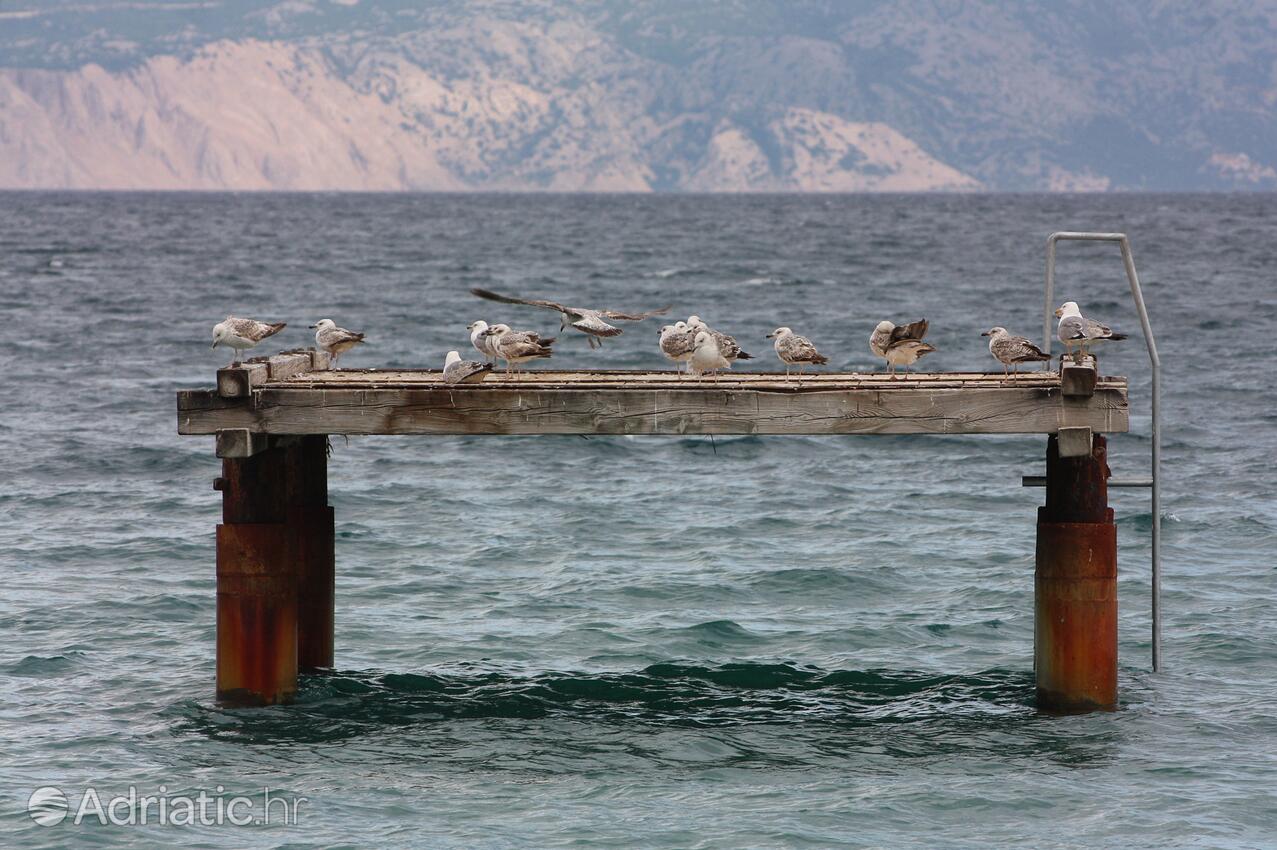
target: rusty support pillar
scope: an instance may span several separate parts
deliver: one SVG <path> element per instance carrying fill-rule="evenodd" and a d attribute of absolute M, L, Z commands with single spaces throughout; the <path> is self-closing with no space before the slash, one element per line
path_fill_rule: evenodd
<path fill-rule="evenodd" d="M 1117 708 L 1117 636 L 1116 531 L 1112 509 L 1107 506 L 1107 480 L 1110 474 L 1106 459 L 1106 439 L 1096 434 L 1089 457 L 1060 457 L 1057 437 L 1050 436 L 1047 450 L 1046 505 L 1038 510 L 1035 585 L 1035 664 L 1038 707 L 1051 711 L 1067 712 Z"/>
<path fill-rule="evenodd" d="M 290 702 L 296 692 L 298 670 L 332 665 L 333 512 L 327 505 L 325 437 L 276 438 L 270 447 L 250 457 L 223 459 L 223 474 L 216 486 L 223 494 L 223 522 L 217 530 L 217 701 L 231 705 L 264 705 Z"/>
<path fill-rule="evenodd" d="M 334 659 L 334 543 L 335 539 L 333 510 L 327 503 L 327 438 L 321 435 L 301 437 L 297 447 L 299 484 L 289 520 L 294 531 L 297 557 L 298 627 L 298 666 L 301 673 L 332 668 Z"/>

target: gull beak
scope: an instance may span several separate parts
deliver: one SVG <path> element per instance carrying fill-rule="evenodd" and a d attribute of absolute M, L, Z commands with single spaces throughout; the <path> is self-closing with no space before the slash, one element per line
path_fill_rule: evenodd
<path fill-rule="evenodd" d="M 316 329 L 317 327 L 318 326 L 313 324 L 308 326 L 309 329 Z"/>
<path fill-rule="evenodd" d="M 765 336 L 765 338 L 770 339 L 774 337 L 775 335 L 774 333 L 770 333 Z"/>
<path fill-rule="evenodd" d="M 985 337 L 990 336 L 990 331 L 984 331 L 986 332 L 982 332 L 981 336 Z"/>
<path fill-rule="evenodd" d="M 211 349 L 215 349 L 217 345 L 217 343 L 216 341 L 212 343 Z"/>
<path fill-rule="evenodd" d="M 1062 312 L 1063 308 L 1057 308 L 1054 312 L 1054 314 L 1057 318 L 1062 317 Z"/>

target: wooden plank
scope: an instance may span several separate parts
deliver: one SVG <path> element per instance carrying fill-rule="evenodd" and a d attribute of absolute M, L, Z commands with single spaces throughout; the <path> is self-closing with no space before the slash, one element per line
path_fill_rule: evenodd
<path fill-rule="evenodd" d="M 313 362 L 309 351 L 296 351 L 292 352 L 285 352 L 272 356 L 268 359 L 269 371 L 269 380 L 273 382 L 284 380 L 303 373 L 311 372 Z"/>
<path fill-rule="evenodd" d="M 179 434 L 207 434 L 232 427 L 273 434 L 899 434 L 1056 433 L 1060 427 L 1090 427 L 1096 434 L 1128 430 L 1126 387 L 1101 388 L 1089 399 L 1062 399 L 1058 389 L 994 384 L 980 388 L 908 387 L 805 387 L 801 391 L 762 389 L 737 384 L 680 386 L 631 387 L 610 389 L 488 385 L 316 389 L 270 386 L 254 392 L 252 399 L 211 399 L 193 392 L 179 394 Z"/>

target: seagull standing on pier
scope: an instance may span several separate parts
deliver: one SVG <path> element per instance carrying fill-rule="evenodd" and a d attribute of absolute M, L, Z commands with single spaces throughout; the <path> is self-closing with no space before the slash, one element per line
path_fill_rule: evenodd
<path fill-rule="evenodd" d="M 365 334 L 351 331 L 337 326 L 332 319 L 321 319 L 315 324 L 308 327 L 316 330 L 315 339 L 317 347 L 331 355 L 332 359 L 332 368 L 337 369 L 337 363 L 341 354 L 364 342 Z"/>
<path fill-rule="evenodd" d="M 462 360 L 458 351 L 452 350 L 447 353 L 443 370 L 443 380 L 449 384 L 455 384 L 474 379 L 481 380 L 484 373 L 490 372 L 492 368 L 491 364 L 477 361 Z"/>
<path fill-rule="evenodd" d="M 689 371 L 695 373 L 698 377 L 709 371 L 714 373 L 717 381 L 719 369 L 731 368 L 731 363 L 722 353 L 719 343 L 709 330 L 701 330 L 696 333 L 694 350 L 688 362 Z"/>
<path fill-rule="evenodd" d="M 554 310 L 561 315 L 561 332 L 570 326 L 587 335 L 591 350 L 600 346 L 600 338 L 620 335 L 623 330 L 603 320 L 639 321 L 668 312 L 670 305 L 660 309 L 638 313 L 626 313 L 621 311 L 571 307 L 548 300 L 522 299 L 498 294 L 481 288 L 471 288 L 471 293 L 482 298 L 502 303 L 531 306 Z"/>
<path fill-rule="evenodd" d="M 264 339 L 278 333 L 286 327 L 286 323 L 268 323 L 246 318 L 227 316 L 227 318 L 214 326 L 212 348 L 222 345 L 233 349 L 231 367 L 239 363 L 239 353 L 253 348 Z"/>
<path fill-rule="evenodd" d="M 890 373 L 894 375 L 896 366 L 908 367 L 927 354 L 936 350 L 932 345 L 921 341 L 930 326 L 925 318 L 899 327 L 889 321 L 883 320 L 875 327 L 870 339 L 870 348 L 873 353 L 887 361 Z"/>
<path fill-rule="evenodd" d="M 752 359 L 752 355 L 742 350 L 734 337 L 711 328 L 696 315 L 691 315 L 687 321 L 687 326 L 694 334 L 704 331 L 708 332 L 715 340 L 723 357 L 729 364 L 734 362 L 738 359 Z"/>
<path fill-rule="evenodd" d="M 552 354 L 551 346 L 555 338 L 542 339 L 536 332 L 514 331 L 507 324 L 497 324 L 488 329 L 487 334 L 494 340 L 491 344 L 497 357 L 506 361 L 506 375 L 518 370 L 517 365 L 537 358 L 549 358 Z"/>
<path fill-rule="evenodd" d="M 992 356 L 1004 365 L 1004 378 L 1009 377 L 1007 367 L 1011 366 L 1014 370 L 1013 374 L 1018 376 L 1018 364 L 1023 363 L 1050 361 L 1051 357 L 1025 337 L 1011 335 L 1005 328 L 997 326 L 981 334 L 990 338 L 988 349 Z"/>
<path fill-rule="evenodd" d="M 799 365 L 799 377 L 801 377 L 804 366 L 808 364 L 823 365 L 829 361 L 826 356 L 820 354 L 809 339 L 795 334 L 789 327 L 780 327 L 766 336 L 774 340 L 774 348 L 778 357 L 786 366 L 786 378 L 790 378 L 790 369 L 792 365 Z"/>
<path fill-rule="evenodd" d="M 687 364 L 695 349 L 695 334 L 690 330 L 685 322 L 679 321 L 672 325 L 665 326 L 661 329 L 659 345 L 662 352 L 665 357 L 677 363 Z"/>
<path fill-rule="evenodd" d="M 1107 326 L 1083 316 L 1076 302 L 1068 301 L 1055 311 L 1055 315 L 1060 318 L 1057 328 L 1057 337 L 1065 345 L 1068 352 L 1077 361 L 1088 354 L 1087 348 L 1104 341 L 1116 341 L 1126 339 L 1128 335 L 1114 332 Z M 1079 354 L 1073 351 L 1074 345 L 1079 347 Z"/>
<path fill-rule="evenodd" d="M 496 359 L 496 354 L 492 346 L 493 338 L 488 335 L 489 326 L 484 320 L 477 320 L 466 327 L 470 332 L 470 339 L 473 347 L 490 363 L 494 363 Z"/>

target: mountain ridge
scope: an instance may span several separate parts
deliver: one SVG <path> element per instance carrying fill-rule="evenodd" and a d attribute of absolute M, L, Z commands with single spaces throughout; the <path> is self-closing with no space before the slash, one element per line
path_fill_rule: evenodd
<path fill-rule="evenodd" d="M 1058 4 L 924 0 L 906 3 L 745 0 L 708 4 L 488 0 L 466 3 L 389 0 L 155 0 L 145 3 L 21 2 L 0 12 L 0 187 L 123 188 L 630 191 L 1060 191 L 1277 189 L 1277 12 L 1271 4 L 1221 0 L 1191 9 L 1153 0 L 1113 8 L 1087 0 Z"/>

